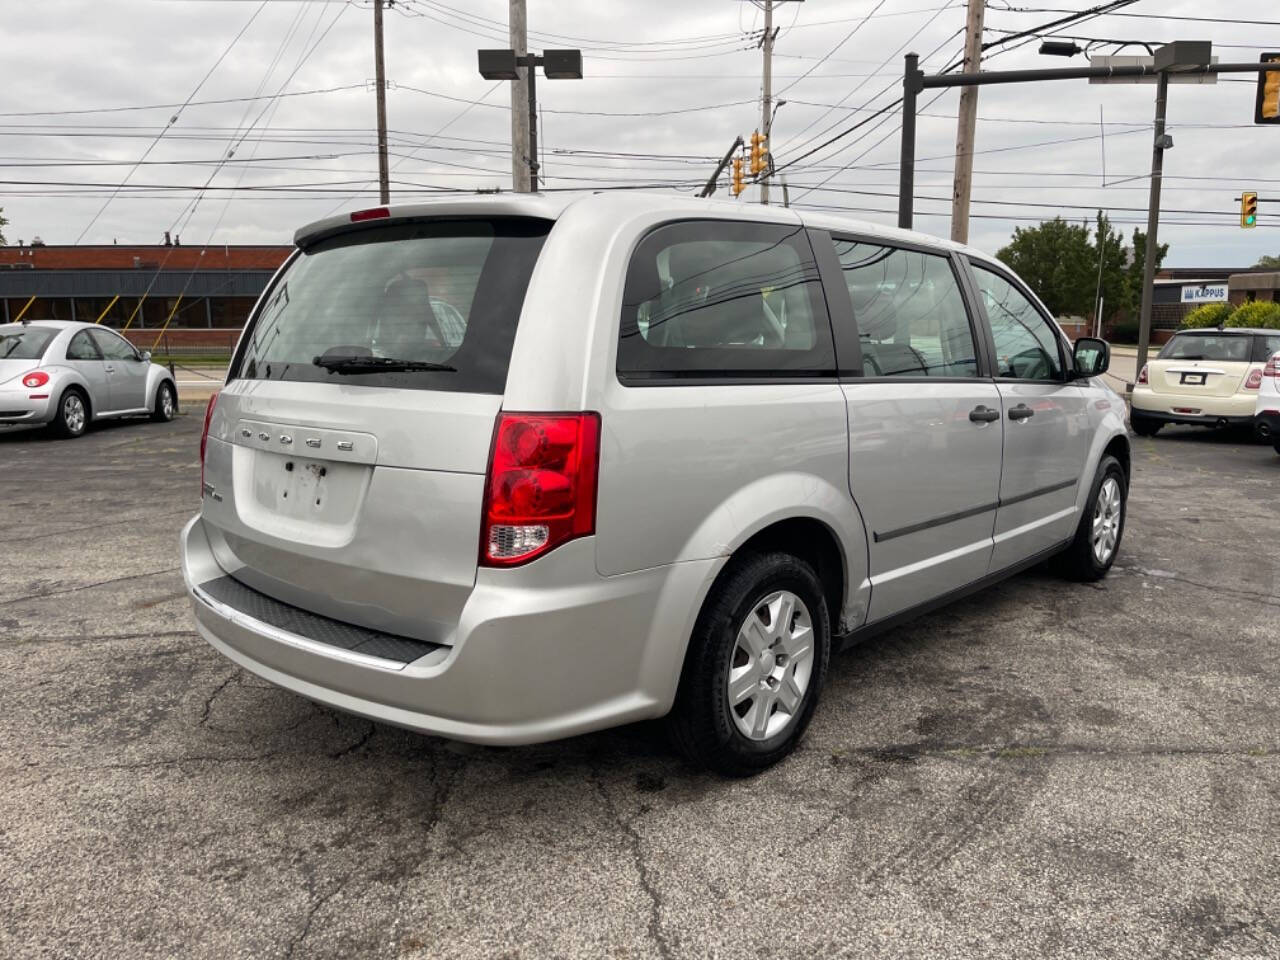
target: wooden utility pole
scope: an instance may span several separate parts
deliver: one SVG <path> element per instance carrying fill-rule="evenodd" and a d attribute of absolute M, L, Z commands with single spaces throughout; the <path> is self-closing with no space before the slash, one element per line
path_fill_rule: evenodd
<path fill-rule="evenodd" d="M 374 37 L 377 131 L 379 171 L 380 201 L 384 205 L 390 202 L 386 110 L 386 88 L 384 58 L 383 25 L 383 0 L 374 0 Z"/>
<path fill-rule="evenodd" d="M 951 239 L 961 243 L 968 243 L 970 205 L 978 96 L 978 86 L 963 86 L 960 95 L 956 147 L 951 225 Z M 963 68 L 962 73 L 979 73 L 981 59 L 985 0 L 968 0 Z"/>
<path fill-rule="evenodd" d="M 771 65 L 773 46 L 773 29 L 772 22 L 773 0 L 764 0 L 764 29 L 762 46 L 763 56 L 763 84 L 761 130 L 766 139 L 766 149 L 770 149 L 769 138 L 771 122 Z M 769 182 L 766 175 L 760 182 L 760 202 L 766 206 L 769 201 Z"/>
<path fill-rule="evenodd" d="M 534 189 L 531 179 L 530 159 L 531 155 L 530 139 L 529 78 L 534 68 L 529 65 L 517 80 L 511 80 L 511 106 L 512 160 L 513 190 L 517 192 L 529 193 Z M 525 0 L 509 0 L 509 33 L 510 45 L 518 58 L 527 55 L 527 20 Z"/>

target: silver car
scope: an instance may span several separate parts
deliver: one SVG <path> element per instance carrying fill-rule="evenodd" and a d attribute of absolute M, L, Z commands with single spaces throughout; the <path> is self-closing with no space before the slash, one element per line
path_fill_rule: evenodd
<path fill-rule="evenodd" d="M 88 323 L 47 320 L 0 324 L 0 425 L 50 424 L 61 436 L 72 438 L 82 435 L 93 420 L 148 414 L 160 421 L 172 420 L 178 410 L 176 384 L 168 369 L 150 362 L 150 353 L 140 352 L 114 330 Z"/>
<path fill-rule="evenodd" d="M 536 196 L 475 197 L 371 210 L 327 219 L 298 230 L 295 250 L 255 307 L 222 390 L 210 403 L 203 440 L 202 511 L 182 532 L 183 568 L 200 634 L 234 663 L 282 687 L 348 712 L 444 737 L 494 744 L 527 744 L 666 715 L 676 743 L 696 763 L 735 775 L 772 765 L 795 746 L 816 707 L 832 651 L 1049 558 L 1070 578 L 1100 579 L 1114 562 L 1123 531 L 1131 462 L 1122 401 L 1100 380 L 1110 355 L 1102 340 L 1069 341 L 1018 277 L 981 252 L 929 237 L 809 212 L 696 199 L 612 194 L 557 200 Z"/>

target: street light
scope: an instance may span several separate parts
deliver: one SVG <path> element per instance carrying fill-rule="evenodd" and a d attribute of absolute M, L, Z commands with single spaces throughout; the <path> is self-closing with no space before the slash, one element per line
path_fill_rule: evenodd
<path fill-rule="evenodd" d="M 478 51 L 478 65 L 481 76 L 489 80 L 520 80 L 519 67 L 526 67 L 528 82 L 529 133 L 528 165 L 529 165 L 531 190 L 536 191 L 538 184 L 537 116 L 535 83 L 536 67 L 541 66 L 547 79 L 579 79 L 583 78 L 581 49 L 545 50 L 541 56 L 533 53 L 518 55 L 514 49 L 483 49 Z"/>

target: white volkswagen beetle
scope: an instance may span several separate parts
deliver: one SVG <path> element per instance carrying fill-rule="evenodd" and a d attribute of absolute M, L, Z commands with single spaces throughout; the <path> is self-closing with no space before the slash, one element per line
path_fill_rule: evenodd
<path fill-rule="evenodd" d="M 47 320 L 0 324 L 0 425 L 49 424 L 64 437 L 80 437 L 93 420 L 147 414 L 159 421 L 170 421 L 177 412 L 177 394 L 175 381 L 167 369 L 150 361 L 150 352 L 140 352 L 114 330 L 89 323 Z"/>

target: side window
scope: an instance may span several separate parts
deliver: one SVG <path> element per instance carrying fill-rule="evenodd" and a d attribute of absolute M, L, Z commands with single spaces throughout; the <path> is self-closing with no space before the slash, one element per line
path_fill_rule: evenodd
<path fill-rule="evenodd" d="M 137 353 L 130 344 L 118 335 L 99 329 L 95 329 L 91 332 L 104 358 L 108 360 L 133 360 L 137 358 Z"/>
<path fill-rule="evenodd" d="M 1260 335 L 1255 338 L 1253 360 L 1259 362 L 1267 362 L 1273 354 L 1280 351 L 1280 334 L 1273 335 Z"/>
<path fill-rule="evenodd" d="M 67 347 L 66 354 L 66 359 L 72 361 L 96 361 L 102 358 L 90 338 L 88 330 L 83 330 L 73 336 Z"/>
<path fill-rule="evenodd" d="M 833 239 L 851 302 L 860 342 L 864 376 L 947 377 L 978 377 L 978 366 L 973 331 L 955 273 L 948 257 L 873 243 Z"/>
<path fill-rule="evenodd" d="M 617 368 L 620 379 L 691 376 L 793 376 L 835 374 L 834 348 L 817 268 L 802 227 L 718 221 L 687 221 L 659 227 L 643 238 L 631 259 L 624 289 Z"/>
<path fill-rule="evenodd" d="M 973 267 L 978 287 L 983 300 L 995 343 L 997 377 L 1032 380 L 1054 380 L 1063 378 L 1063 370 L 1060 340 L 1050 323 L 1023 293 L 999 275 L 974 263 Z"/>

